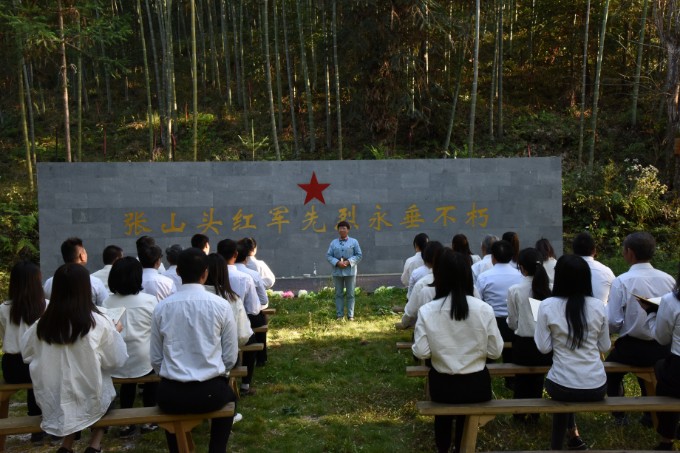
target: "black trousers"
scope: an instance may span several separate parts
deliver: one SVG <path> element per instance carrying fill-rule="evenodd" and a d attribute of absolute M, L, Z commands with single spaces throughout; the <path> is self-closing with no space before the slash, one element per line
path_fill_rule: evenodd
<path fill-rule="evenodd" d="M 469 403 L 489 401 L 492 397 L 491 380 L 487 367 L 477 373 L 451 375 L 437 372 L 434 368 L 430 368 L 429 375 L 430 392 L 432 401 L 446 403 Z M 456 451 L 460 452 L 465 420 L 465 416 L 434 416 L 435 443 L 439 452 L 448 452 L 451 445 L 454 420 L 456 425 L 455 442 Z"/>
<path fill-rule="evenodd" d="M 10 384 L 32 383 L 29 370 L 29 365 L 24 363 L 21 354 L 13 354 L 5 353 L 2 358 L 2 370 L 5 381 Z M 38 415 L 42 415 L 41 409 L 36 402 L 33 389 L 29 389 L 27 392 L 27 402 L 28 414 L 29 416 Z"/>
<path fill-rule="evenodd" d="M 266 331 L 261 333 L 254 333 L 258 343 L 262 343 L 264 346 L 264 350 L 255 352 L 257 363 L 264 364 L 267 360 L 267 345 L 266 341 L 267 337 Z M 267 316 L 261 312 L 256 315 L 252 315 L 248 314 L 248 317 L 251 323 L 251 327 L 254 328 L 263 326 L 267 324 Z"/>
<path fill-rule="evenodd" d="M 546 378 L 545 385 L 546 390 L 553 400 L 568 402 L 587 402 L 603 400 L 606 394 L 607 384 L 605 383 L 602 387 L 593 389 L 575 389 L 562 386 L 553 382 Z M 562 450 L 565 435 L 567 429 L 572 429 L 576 427 L 574 413 L 557 413 L 553 415 L 553 421 L 551 441 L 551 450 Z"/>
<path fill-rule="evenodd" d="M 236 397 L 230 386 L 226 377 L 221 376 L 202 382 L 179 382 L 162 378 L 158 385 L 157 402 L 160 409 L 169 413 L 203 413 L 220 409 L 227 403 L 236 401 Z M 211 423 L 211 430 L 208 453 L 225 453 L 233 422 L 233 417 L 214 418 Z M 177 441 L 176 436 L 166 431 L 166 435 L 169 451 L 173 453 L 178 453 Z"/>
<path fill-rule="evenodd" d="M 676 355 L 672 354 L 665 359 L 658 361 L 655 366 L 655 373 L 657 380 L 656 393 L 660 396 L 668 396 L 680 398 L 680 357 Z M 657 432 L 662 436 L 669 439 L 675 438 L 676 428 L 680 419 L 680 413 L 674 412 L 657 412 L 658 422 Z"/>
<path fill-rule="evenodd" d="M 129 408 L 133 407 L 136 396 L 137 384 L 131 383 L 133 384 L 122 384 L 120 388 L 120 408 Z M 142 399 L 144 407 L 152 407 L 156 405 L 156 396 L 158 385 L 156 382 L 150 382 L 148 383 L 140 384 L 142 389 Z M 152 371 L 145 376 L 153 375 L 156 374 Z"/>
<path fill-rule="evenodd" d="M 256 355 L 258 351 L 254 351 L 250 352 L 244 352 L 242 356 L 242 366 L 247 366 L 247 376 L 242 378 L 242 383 L 250 385 L 252 381 L 254 374 L 256 359 Z M 257 340 L 256 334 L 252 334 L 246 345 L 248 345 L 259 342 Z"/>
<path fill-rule="evenodd" d="M 500 332 L 504 342 L 513 342 L 515 337 L 514 331 L 507 325 L 507 316 L 503 317 L 495 317 L 497 325 Z M 502 355 L 502 359 L 503 363 L 513 363 L 513 354 L 512 350 L 507 348 L 503 348 Z M 505 384 L 506 388 L 513 390 L 514 388 L 514 377 L 505 377 Z"/>
<path fill-rule="evenodd" d="M 536 346 L 533 337 L 521 337 L 516 335 L 513 340 L 512 355 L 513 353 L 513 363 L 520 365 L 531 366 L 552 365 L 552 353 L 546 354 L 542 354 Z M 538 374 L 536 375 L 517 375 L 514 379 L 514 399 L 537 398 L 541 398 L 544 384 L 544 374 Z M 529 414 L 529 418 L 538 419 L 538 414 Z M 524 419 L 525 417 L 517 414 L 516 418 Z"/>
<path fill-rule="evenodd" d="M 654 340 L 644 340 L 629 336 L 624 336 L 618 338 L 613 349 L 605 360 L 608 362 L 617 362 L 637 366 L 653 366 L 660 360 L 664 359 L 670 355 L 670 345 L 663 346 Z M 624 377 L 624 373 L 607 373 L 607 380 L 608 384 L 607 393 L 608 396 L 624 396 L 622 382 Z M 644 381 L 638 379 L 643 397 L 647 395 L 647 390 Z"/>

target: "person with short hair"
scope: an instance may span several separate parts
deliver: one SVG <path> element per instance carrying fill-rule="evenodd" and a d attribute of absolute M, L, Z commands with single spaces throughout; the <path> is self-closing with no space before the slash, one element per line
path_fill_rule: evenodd
<path fill-rule="evenodd" d="M 177 273 L 177 262 L 179 255 L 183 249 L 180 244 L 174 244 L 165 249 L 165 257 L 168 262 L 169 266 L 166 271 L 160 273 L 171 279 L 175 284 L 176 288 L 179 288 L 181 285 L 181 279 Z"/>
<path fill-rule="evenodd" d="M 598 299 L 602 300 L 606 306 L 608 303 L 609 295 L 612 283 L 615 278 L 613 271 L 608 267 L 595 259 L 597 251 L 595 242 L 591 235 L 585 231 L 575 236 L 572 242 L 572 247 L 573 253 L 582 257 L 590 266 L 593 291 L 593 295 Z"/>
<path fill-rule="evenodd" d="M 516 266 L 511 263 L 514 251 L 513 245 L 503 239 L 493 243 L 491 248 L 493 267 L 479 276 L 477 280 L 476 287 L 481 298 L 493 308 L 498 326 L 505 342 L 513 342 L 514 332 L 507 325 L 508 309 L 508 290 L 514 285 L 521 283 L 523 277 Z M 512 352 L 509 348 L 502 352 L 503 362 L 508 363 L 512 362 Z M 512 378 L 506 378 L 506 386 L 512 389 Z"/>
<path fill-rule="evenodd" d="M 494 235 L 487 235 L 482 239 L 481 245 L 482 259 L 478 262 L 472 265 L 473 282 L 476 284 L 479 275 L 485 271 L 490 269 L 493 267 L 491 251 L 491 247 L 498 239 L 498 237 Z"/>
<path fill-rule="evenodd" d="M 264 261 L 257 258 L 256 256 L 258 249 L 257 243 L 254 237 L 246 237 L 239 240 L 239 243 L 243 242 L 248 251 L 248 258 L 245 265 L 250 269 L 258 272 L 264 284 L 266 289 L 272 288 L 276 280 L 275 275 Z"/>
<path fill-rule="evenodd" d="M 136 378 L 154 374 L 150 360 L 150 340 L 153 311 L 158 302 L 156 298 L 152 295 L 142 292 L 143 271 L 142 264 L 136 259 L 132 257 L 125 257 L 118 260 L 113 264 L 109 277 L 109 287 L 113 294 L 103 302 L 105 308 L 117 308 L 124 307 L 125 311 L 120 320 L 123 327 L 121 333 L 127 348 L 128 358 L 124 366 L 116 370 L 111 374 L 117 378 Z M 121 384 L 120 391 L 120 408 L 133 408 L 137 389 L 137 383 Z M 142 391 L 143 407 L 155 407 L 157 383 L 153 382 L 141 384 Z M 137 432 L 137 425 L 129 425 L 120 429 L 119 437 L 129 437 Z M 141 433 L 157 430 L 157 425 L 146 424 L 141 426 Z"/>
<path fill-rule="evenodd" d="M 144 248 L 149 247 L 156 245 L 155 239 L 152 236 L 144 235 L 139 237 L 136 241 L 136 246 L 137 254 L 138 258 L 140 254 Z M 161 261 L 158 271 L 160 273 L 164 273 L 166 270 L 164 265 Z"/>
<path fill-rule="evenodd" d="M 2 362 L 2 371 L 4 380 L 10 384 L 31 383 L 31 379 L 28 365 L 24 363 L 21 353 L 21 338 L 28 329 L 44 312 L 47 304 L 45 300 L 40 269 L 35 263 L 28 261 L 20 261 L 13 266 L 10 273 L 9 286 L 9 299 L 0 305 L 0 337 L 3 351 Z M 41 410 L 37 403 L 32 389 L 27 389 L 26 399 L 29 416 L 41 415 Z M 44 433 L 31 433 L 31 442 L 37 442 L 43 441 Z"/>
<path fill-rule="evenodd" d="M 110 373 L 123 365 L 128 357 L 124 340 L 117 330 L 123 329 L 121 324 L 114 325 L 110 319 L 101 314 L 93 302 L 89 273 L 84 266 L 71 262 L 58 268 L 54 276 L 51 300 L 41 318 L 29 328 L 22 338 L 21 351 L 24 361 L 28 363 L 36 399 L 42 411 L 41 428 L 48 434 L 63 438 L 59 453 L 72 453 L 76 433 L 94 424 L 110 409 L 116 395 Z M 104 432 L 103 428 L 92 429 L 92 437 L 85 453 L 101 452 L 100 445 Z"/>
<path fill-rule="evenodd" d="M 427 276 L 432 274 L 432 267 L 434 264 L 435 257 L 439 254 L 444 247 L 439 241 L 428 241 L 422 253 L 423 259 L 423 265 L 415 269 L 411 274 L 407 291 L 407 298 L 410 299 L 413 293 L 414 288 L 418 282 Z"/>
<path fill-rule="evenodd" d="M 433 300 L 435 295 L 434 278 L 434 270 L 437 258 L 444 250 L 444 246 L 438 241 L 429 241 L 425 246 L 422 254 L 424 265 L 427 270 L 426 274 L 415 283 L 408 298 L 408 301 L 404 308 L 404 314 L 398 328 L 407 328 L 415 325 L 420 307 Z"/>
<path fill-rule="evenodd" d="M 65 240 L 61 245 L 61 252 L 63 260 L 65 264 L 78 264 L 86 267 L 88 260 L 88 255 L 81 239 L 76 237 L 72 237 Z M 99 278 L 90 275 L 90 285 L 92 292 L 93 301 L 97 306 L 101 306 L 110 293 Z M 52 286 L 54 277 L 50 277 L 43 286 L 46 299 L 51 299 Z"/>
<path fill-rule="evenodd" d="M 109 245 L 104 248 L 102 255 L 102 259 L 104 264 L 103 268 L 91 274 L 93 276 L 100 279 L 104 284 L 107 290 L 109 290 L 108 283 L 108 277 L 112 266 L 114 262 L 123 257 L 123 249 L 115 245 Z"/>
<path fill-rule="evenodd" d="M 401 277 L 401 281 L 404 286 L 408 287 L 411 275 L 414 270 L 424 264 L 423 262 L 422 253 L 429 240 L 429 236 L 425 233 L 419 233 L 414 238 L 413 243 L 413 247 L 415 251 L 414 255 L 408 258 L 405 262 Z"/>
<path fill-rule="evenodd" d="M 327 260 L 332 267 L 332 274 L 335 290 L 336 318 L 339 320 L 344 318 L 345 304 L 347 308 L 347 320 L 354 321 L 355 296 L 354 292 L 356 284 L 357 264 L 362 260 L 362 251 L 358 241 L 356 239 L 349 237 L 350 225 L 347 221 L 340 221 L 336 227 L 339 237 L 331 241 L 326 256 Z"/>
<path fill-rule="evenodd" d="M 466 256 L 445 248 L 437 259 L 434 278 L 435 284 L 435 299 L 419 308 L 414 334 L 413 354 L 420 359 L 428 359 L 432 362 L 428 377 L 431 398 L 433 402 L 450 403 L 472 403 L 492 400 L 491 378 L 486 365 L 486 360 L 500 357 L 503 344 L 491 307 L 473 296 L 473 285 L 471 271 Z M 455 451 L 460 452 L 466 416 L 434 416 L 435 443 L 439 452 L 449 452 L 452 439 L 453 421 L 456 427 L 454 441 Z"/>
<path fill-rule="evenodd" d="M 159 268 L 161 263 L 162 253 L 161 249 L 156 245 L 142 248 L 139 252 L 139 260 L 143 268 L 142 281 L 142 291 L 155 297 L 159 301 L 175 293 L 177 289 L 173 280 L 159 273 Z"/>
<path fill-rule="evenodd" d="M 605 307 L 599 300 L 593 297 L 589 267 L 581 257 L 574 255 L 564 255 L 557 260 L 555 271 L 555 279 L 552 296 L 542 301 L 538 309 L 534 340 L 539 351 L 545 354 L 553 352 L 553 362 L 546 379 L 545 388 L 552 399 L 565 402 L 580 401 L 599 401 L 605 398 L 607 386 L 607 377 L 599 354 L 607 351 L 611 345 Z M 566 434 L 568 438 L 567 446 L 569 450 L 587 450 L 588 446 L 580 436 L 573 413 L 557 414 L 553 415 L 551 442 L 551 450 L 562 450 Z"/>
<path fill-rule="evenodd" d="M 610 332 L 620 334 L 606 360 L 637 366 L 654 366 L 656 362 L 667 357 L 670 353 L 670 345 L 657 342 L 646 322 L 647 315 L 638 302 L 635 295 L 650 298 L 662 296 L 672 291 L 676 283 L 673 277 L 662 271 L 654 268 L 650 262 L 654 255 L 656 243 L 652 235 L 646 232 L 637 232 L 628 235 L 623 242 L 623 257 L 631 265 L 628 271 L 618 276 L 612 283 L 607 307 Z M 607 396 L 624 396 L 623 382 L 624 373 L 608 373 L 607 378 L 608 385 Z M 625 413 L 613 413 L 616 424 L 627 424 L 627 419 Z M 645 414 L 641 420 L 642 424 L 651 426 L 651 415 Z M 638 379 L 642 396 L 648 395 L 644 381 Z"/>
<path fill-rule="evenodd" d="M 209 239 L 206 235 L 198 233 L 191 237 L 191 247 L 197 248 L 203 251 L 207 256 L 210 252 L 210 248 Z"/>
<path fill-rule="evenodd" d="M 150 353 L 152 367 L 161 378 L 157 394 L 157 404 L 161 410 L 173 414 L 210 412 L 220 409 L 227 403 L 236 401 L 236 396 L 229 384 L 227 374 L 235 366 L 238 356 L 238 341 L 236 324 L 231 306 L 220 297 L 205 290 L 204 285 L 208 276 L 208 258 L 201 249 L 189 248 L 181 252 L 178 262 L 178 272 L 182 279 L 182 285 L 176 293 L 159 302 L 154 311 L 152 324 Z M 225 453 L 234 417 L 212 418 L 208 451 L 212 453 Z M 166 431 L 167 447 L 171 453 L 178 452 L 176 436 Z"/>
<path fill-rule="evenodd" d="M 506 241 L 511 244 L 513 251 L 513 255 L 511 261 L 514 266 L 516 266 L 518 261 L 518 257 L 520 249 L 520 244 L 519 237 L 517 233 L 513 231 L 508 231 L 502 235 L 501 239 Z"/>

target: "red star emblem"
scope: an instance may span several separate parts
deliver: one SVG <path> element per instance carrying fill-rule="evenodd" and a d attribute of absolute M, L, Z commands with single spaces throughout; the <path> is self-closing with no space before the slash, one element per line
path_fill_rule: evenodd
<path fill-rule="evenodd" d="M 321 184 L 318 181 L 314 171 L 313 173 L 310 182 L 306 184 L 298 184 L 298 186 L 306 192 L 306 197 L 304 203 L 305 205 L 313 199 L 317 199 L 325 205 L 325 202 L 322 191 L 331 185 L 329 183 Z"/>

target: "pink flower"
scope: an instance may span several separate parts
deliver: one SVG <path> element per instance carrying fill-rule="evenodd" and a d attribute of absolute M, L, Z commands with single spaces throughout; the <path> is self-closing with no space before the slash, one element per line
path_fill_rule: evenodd
<path fill-rule="evenodd" d="M 287 291 L 283 293 L 282 296 L 285 299 L 289 299 L 294 298 L 294 293 L 291 291 Z"/>

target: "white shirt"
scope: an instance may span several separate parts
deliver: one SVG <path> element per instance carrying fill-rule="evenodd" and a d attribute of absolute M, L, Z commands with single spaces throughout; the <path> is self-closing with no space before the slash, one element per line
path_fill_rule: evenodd
<path fill-rule="evenodd" d="M 249 275 L 242 272 L 234 265 L 228 265 L 228 270 L 230 285 L 232 289 L 242 300 L 247 314 L 252 315 L 258 315 L 261 309 L 261 305 L 257 296 L 255 285 L 253 279 Z"/>
<path fill-rule="evenodd" d="M 545 354 L 553 350 L 553 364 L 546 377 L 559 385 L 574 389 L 597 389 L 606 383 L 606 375 L 600 353 L 608 351 L 611 345 L 605 311 L 605 307 L 601 301 L 592 297 L 585 297 L 585 315 L 587 322 L 581 347 L 571 350 L 568 341 L 568 325 L 565 313 L 567 298 L 552 297 L 542 301 L 539 307 L 534 339 L 539 351 Z"/>
<path fill-rule="evenodd" d="M 263 282 L 266 289 L 270 289 L 274 284 L 276 279 L 274 274 L 269 267 L 264 261 L 256 259 L 254 255 L 248 257 L 246 264 L 248 268 L 257 272 L 261 277 Z"/>
<path fill-rule="evenodd" d="M 256 293 L 262 307 L 260 308 L 265 308 L 268 306 L 269 302 L 265 286 L 258 272 L 250 269 L 243 263 L 236 263 L 235 265 L 238 270 L 248 275 L 252 278 L 255 285 Z"/>
<path fill-rule="evenodd" d="M 680 357 L 680 302 L 673 292 L 663 295 L 657 312 L 650 313 L 647 318 L 647 324 L 659 344 L 664 345 L 671 344 L 671 353 Z"/>
<path fill-rule="evenodd" d="M 104 308 L 111 308 L 126 307 L 126 309 L 120 320 L 123 327 L 121 334 L 127 347 L 128 359 L 122 367 L 114 371 L 111 376 L 122 378 L 133 378 L 143 376 L 152 371 L 150 359 L 150 340 L 153 311 L 158 302 L 154 296 L 141 292 L 137 294 L 124 296 L 115 293 L 104 301 Z"/>
<path fill-rule="evenodd" d="M 492 258 L 492 254 L 487 254 L 478 262 L 473 264 L 472 267 L 473 280 L 475 284 L 480 274 L 492 268 L 493 267 Z"/>
<path fill-rule="evenodd" d="M 98 306 L 102 306 L 103 302 L 110 294 L 109 290 L 106 288 L 100 279 L 90 275 L 90 281 L 91 285 L 93 302 Z M 53 277 L 50 277 L 45 283 L 43 287 L 46 299 L 51 299 L 51 294 L 53 282 Z"/>
<path fill-rule="evenodd" d="M 34 323 L 22 338 L 22 346 L 21 351 L 24 362 L 28 363 L 36 399 L 42 411 L 41 428 L 49 434 L 60 437 L 85 429 L 103 416 L 116 395 L 111 378 L 111 372 L 124 364 L 128 357 L 123 339 L 109 319 L 97 313 L 93 313 L 96 324 L 87 334 L 72 344 L 49 344 L 38 339 L 36 331 L 38 323 Z"/>
<path fill-rule="evenodd" d="M 404 308 L 404 314 L 402 318 L 402 325 L 407 326 L 411 326 L 415 324 L 418 314 L 418 310 L 424 305 L 432 301 L 435 296 L 435 288 L 428 286 L 434 282 L 432 271 L 422 278 L 416 283 L 405 307 Z"/>
<path fill-rule="evenodd" d="M 615 278 L 613 271 L 610 268 L 596 260 L 591 256 L 581 256 L 588 264 L 590 268 L 593 294 L 594 297 L 603 301 L 606 306 L 607 304 L 612 283 Z"/>
<path fill-rule="evenodd" d="M 151 363 L 154 370 L 163 378 L 181 382 L 197 381 L 202 382 L 224 375 L 235 366 L 238 355 L 237 329 L 231 306 L 221 298 L 206 291 L 201 284 L 184 284 L 177 292 L 159 303 L 154 311 L 151 335 Z"/>
<path fill-rule="evenodd" d="M 430 268 L 423 264 L 423 265 L 416 268 L 412 273 L 409 279 L 409 281 L 407 293 L 407 297 L 410 297 L 413 288 L 418 281 L 429 273 L 433 272 Z"/>
<path fill-rule="evenodd" d="M 2 339 L 2 349 L 4 353 L 15 354 L 19 354 L 21 351 L 21 338 L 30 326 L 25 323 L 22 318 L 19 325 L 12 323 L 10 319 L 11 304 L 13 303 L 9 299 L 0 305 L 0 339 Z"/>
<path fill-rule="evenodd" d="M 408 258 L 405 262 L 402 275 L 401 276 L 401 281 L 404 286 L 408 286 L 411 275 L 414 270 L 419 267 L 424 265 L 421 252 L 416 252 L 413 256 Z"/>
<path fill-rule="evenodd" d="M 548 260 L 542 262 L 542 264 L 548 276 L 550 284 L 553 284 L 554 282 L 555 266 L 557 261 L 554 257 L 549 257 Z"/>
<path fill-rule="evenodd" d="M 177 266 L 175 265 L 172 265 L 165 271 L 160 274 L 169 278 L 175 283 L 175 287 L 178 288 L 182 285 L 182 281 L 180 276 L 177 273 Z"/>
<path fill-rule="evenodd" d="M 155 268 L 144 268 L 142 276 L 142 292 L 154 296 L 159 302 L 164 299 L 178 291 L 172 279 L 160 274 Z"/>
<path fill-rule="evenodd" d="M 91 274 L 93 276 L 101 280 L 107 290 L 109 290 L 108 282 L 108 278 L 112 267 L 112 265 L 108 264 L 110 265 L 106 265 L 101 269 Z"/>
<path fill-rule="evenodd" d="M 244 346 L 250 339 L 253 334 L 252 328 L 241 299 L 237 295 L 234 300 L 226 299 L 226 300 L 231 306 L 235 318 L 237 329 L 238 343 L 239 347 Z M 215 286 L 209 285 L 204 285 L 205 289 L 212 294 L 216 294 Z"/>
<path fill-rule="evenodd" d="M 492 268 L 483 273 L 479 276 L 475 285 L 480 295 L 480 298 L 492 306 L 496 317 L 507 317 L 508 313 L 507 304 L 508 291 L 510 287 L 522 281 L 522 275 L 516 267 L 508 263 L 496 263 Z"/>
<path fill-rule="evenodd" d="M 536 324 L 534 319 L 529 300 L 532 295 L 532 288 L 533 276 L 523 276 L 522 281 L 519 283 L 510 287 L 508 291 L 508 310 L 507 325 L 519 336 L 533 338 Z"/>
<path fill-rule="evenodd" d="M 640 306 L 633 294 L 649 298 L 658 297 L 672 291 L 676 281 L 669 275 L 662 271 L 656 269 L 649 263 L 639 263 L 631 266 L 628 272 L 623 273 L 612 282 L 608 306 L 609 329 L 613 333 L 618 333 L 622 336 L 629 335 L 635 338 L 646 340 L 653 339 L 652 333 L 646 323 L 647 314 Z"/>
<path fill-rule="evenodd" d="M 421 307 L 419 311 L 414 333 L 414 343 L 412 347 L 413 354 L 420 359 L 431 358 L 434 369 L 440 373 L 453 374 L 468 374 L 480 371 L 485 368 L 487 358 L 495 359 L 500 357 L 503 347 L 503 340 L 497 326 L 493 311 L 489 306 L 482 301 L 471 296 L 467 296 L 469 311 L 467 319 L 460 321 L 450 318 L 451 301 L 450 297 L 435 300 Z"/>

